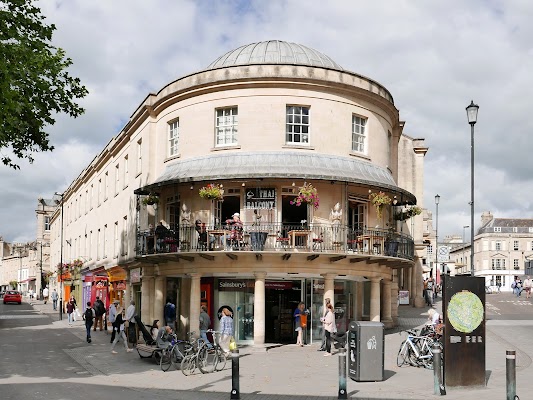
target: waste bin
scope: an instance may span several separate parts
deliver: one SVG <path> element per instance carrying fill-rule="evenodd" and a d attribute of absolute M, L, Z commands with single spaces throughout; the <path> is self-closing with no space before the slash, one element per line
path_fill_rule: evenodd
<path fill-rule="evenodd" d="M 349 353 L 349 365 L 348 372 L 351 379 L 357 381 L 383 381 L 384 377 L 384 326 L 381 322 L 353 321 L 350 324 L 348 333 Z"/>

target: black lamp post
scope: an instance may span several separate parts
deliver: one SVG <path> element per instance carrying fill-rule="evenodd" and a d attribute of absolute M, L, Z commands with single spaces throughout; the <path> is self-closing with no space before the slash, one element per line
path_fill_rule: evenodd
<path fill-rule="evenodd" d="M 466 260 L 465 259 L 464 252 L 465 254 L 465 229 L 470 227 L 468 226 L 463 226 L 463 254 L 462 259 L 463 257 L 463 262 L 464 264 Z M 465 269 L 463 269 L 463 274 L 465 271 Z"/>
<path fill-rule="evenodd" d="M 435 270 L 434 279 L 435 283 L 433 284 L 436 284 L 437 277 L 438 263 L 438 206 L 440 201 L 440 197 L 438 194 L 435 196 L 436 214 L 436 225 L 435 232 L 436 236 L 435 241 Z"/>
<path fill-rule="evenodd" d="M 471 127 L 471 200 L 470 204 L 471 208 L 471 224 L 470 226 L 471 230 L 470 245 L 471 249 L 470 260 L 471 274 L 472 278 L 475 274 L 474 269 L 474 126 L 477 121 L 477 117 L 479 106 L 475 104 L 471 100 L 471 104 L 466 108 L 468 121 Z"/>
<path fill-rule="evenodd" d="M 60 261 L 59 276 L 60 284 L 59 315 L 59 319 L 62 320 L 63 312 L 63 297 L 62 299 L 63 291 L 63 282 L 62 278 L 63 268 L 63 222 L 64 218 L 63 211 L 63 199 L 64 193 L 56 193 L 54 194 L 61 197 L 61 229 L 60 238 L 61 242 L 60 247 Z"/>

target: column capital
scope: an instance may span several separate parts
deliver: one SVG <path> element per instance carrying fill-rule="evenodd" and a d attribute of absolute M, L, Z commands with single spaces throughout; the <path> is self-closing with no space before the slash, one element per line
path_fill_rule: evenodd
<path fill-rule="evenodd" d="M 201 278 L 202 274 L 197 272 L 190 272 L 192 273 L 187 273 L 187 276 L 193 279 L 196 278 Z"/>
<path fill-rule="evenodd" d="M 371 277 L 370 280 L 373 283 L 378 283 L 384 278 L 380 277 Z"/>
<path fill-rule="evenodd" d="M 260 271 L 254 271 L 254 277 L 257 279 L 266 279 L 267 273 L 268 272 Z"/>
<path fill-rule="evenodd" d="M 325 273 L 320 275 L 325 279 L 333 279 L 338 275 L 335 273 Z"/>

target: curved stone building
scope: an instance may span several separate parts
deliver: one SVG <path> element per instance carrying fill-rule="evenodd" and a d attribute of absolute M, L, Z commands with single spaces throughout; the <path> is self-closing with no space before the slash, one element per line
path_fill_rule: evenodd
<path fill-rule="evenodd" d="M 229 305 L 234 313 L 236 339 L 242 343 L 291 342 L 295 339 L 293 311 L 301 300 L 310 311 L 306 342 L 321 340 L 320 321 L 325 297 L 333 300 L 339 331 L 351 320 L 383 321 L 387 327 L 396 324 L 399 288 L 409 292 L 407 299 L 422 301 L 420 294 L 423 247 L 422 217 L 413 212 L 423 193 L 423 159 L 427 150 L 422 139 L 413 139 L 403 134 L 404 124 L 390 92 L 376 81 L 344 69 L 325 54 L 305 46 L 283 41 L 267 41 L 239 47 L 214 60 L 207 68 L 171 82 L 156 94 L 149 94 L 124 127 L 63 194 L 63 225 L 58 211 L 53 222 L 53 256 L 60 262 L 60 225 L 71 246 L 63 247 L 63 262 L 82 257 L 83 267 L 69 284 L 85 288 L 94 285 L 94 276 L 124 273 L 123 294 L 110 283 L 110 295 L 124 300 L 135 299 L 143 320 L 162 319 L 166 300 L 177 303 L 177 332 L 198 331 L 200 304 L 205 304 L 216 328 L 218 309 Z"/>

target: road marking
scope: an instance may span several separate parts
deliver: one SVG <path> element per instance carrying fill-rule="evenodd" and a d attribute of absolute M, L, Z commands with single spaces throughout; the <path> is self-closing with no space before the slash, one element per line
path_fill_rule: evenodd
<path fill-rule="evenodd" d="M 44 315 L 39 315 L 29 314 L 27 315 L 0 315 L 0 319 L 6 320 L 17 319 L 33 319 L 44 318 L 48 318 L 48 316 Z"/>

